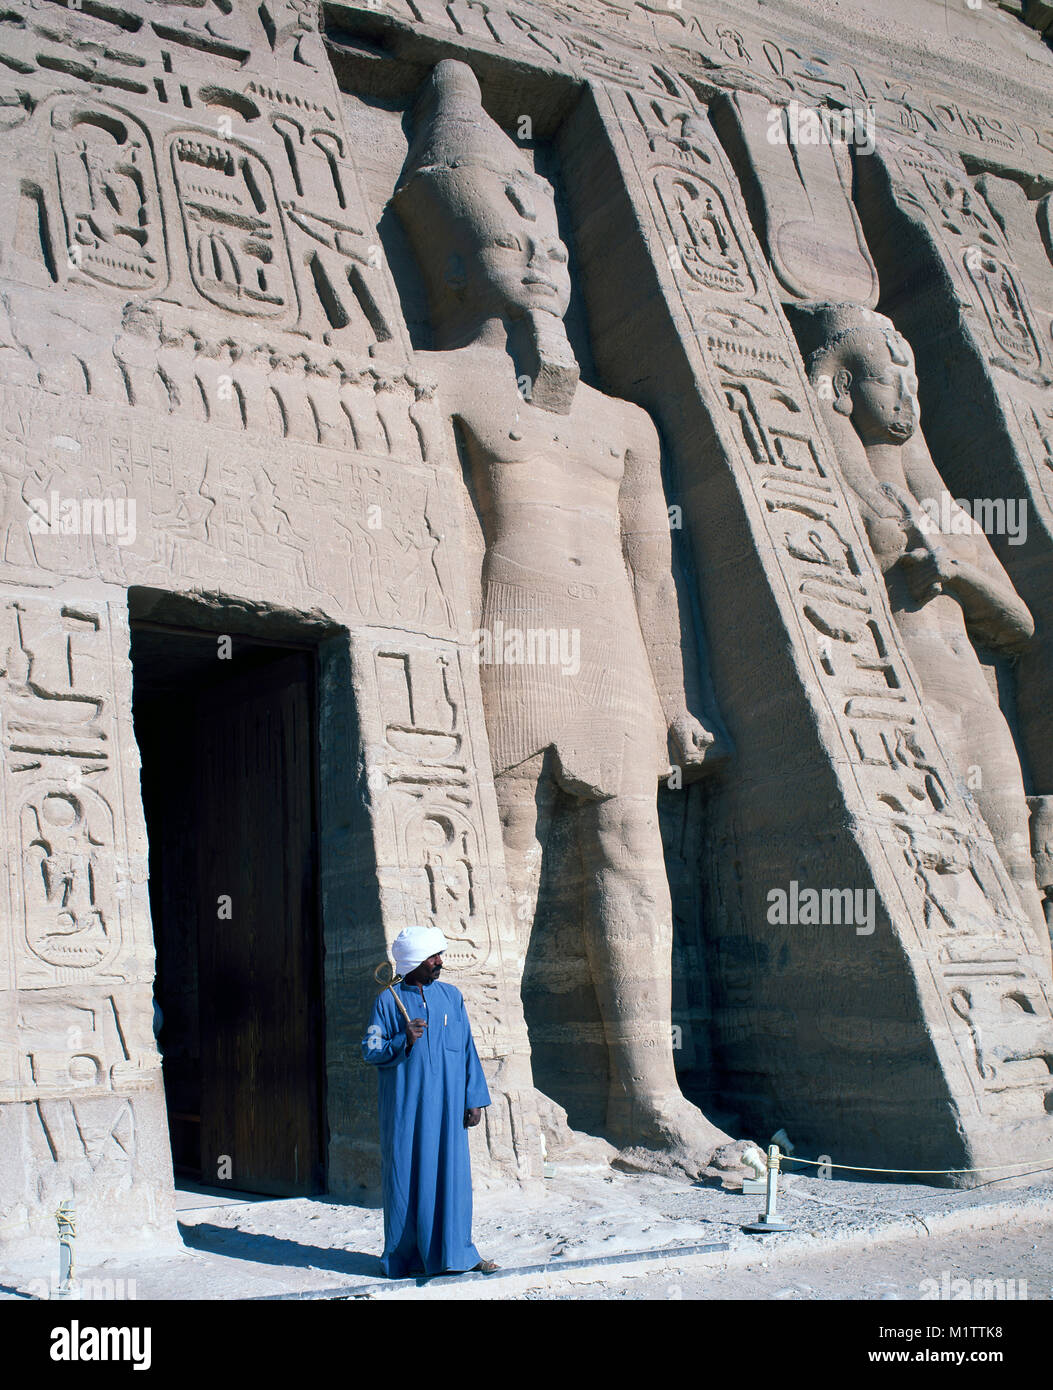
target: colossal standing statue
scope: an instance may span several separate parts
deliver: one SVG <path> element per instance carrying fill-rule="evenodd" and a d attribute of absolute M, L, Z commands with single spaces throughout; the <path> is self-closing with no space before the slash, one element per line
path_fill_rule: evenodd
<path fill-rule="evenodd" d="M 568 252 L 560 238 L 552 187 L 528 168 L 521 152 L 482 108 L 479 85 L 467 65 L 448 59 L 437 66 L 417 100 L 413 141 L 393 203 L 408 232 L 426 282 L 437 351 L 422 354 L 457 434 L 483 532 L 481 681 L 510 883 L 524 928 L 519 945 L 520 974 L 535 910 L 545 845 L 558 805 L 569 806 L 585 869 L 584 931 L 588 960 L 604 1026 L 609 1062 L 607 1133 L 627 1165 L 702 1171 L 719 1149 L 722 1167 L 735 1161 L 730 1139 L 682 1096 L 674 1072 L 671 1032 L 672 913 L 656 804 L 657 780 L 672 760 L 698 774 L 715 738 L 686 708 L 680 628 L 657 432 L 644 410 L 581 383 L 563 321 L 570 299 Z M 547 660 L 508 639 L 557 632 Z"/>
<path fill-rule="evenodd" d="M 843 475 L 858 497 L 868 537 L 886 581 L 892 610 L 919 678 L 928 710 L 944 751 L 963 788 L 973 794 L 1048 959 L 1049 940 L 1030 851 L 1029 816 L 1019 760 L 1010 729 L 986 678 L 974 644 L 993 652 L 1018 653 L 1034 634 L 1034 623 L 978 524 L 951 497 L 932 461 L 921 430 L 912 349 L 887 317 L 851 304 L 820 304 L 795 312 L 795 324 L 837 451 Z"/>

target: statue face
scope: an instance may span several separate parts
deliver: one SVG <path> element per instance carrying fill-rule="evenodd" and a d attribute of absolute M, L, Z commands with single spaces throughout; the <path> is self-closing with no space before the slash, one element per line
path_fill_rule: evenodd
<path fill-rule="evenodd" d="M 863 362 L 852 383 L 852 422 L 864 443 L 903 443 L 912 436 L 919 423 L 918 386 L 912 355 L 908 346 L 898 335 L 883 335 L 870 341 L 862 354 Z"/>
<path fill-rule="evenodd" d="M 446 172 L 444 193 L 453 215 L 450 227 L 453 242 L 445 270 L 446 283 L 462 301 L 478 300 L 480 312 L 494 312 L 513 318 L 540 311 L 562 318 L 568 309 L 571 291 L 567 249 L 560 237 L 554 201 L 549 192 L 488 170 L 467 166 Z"/>

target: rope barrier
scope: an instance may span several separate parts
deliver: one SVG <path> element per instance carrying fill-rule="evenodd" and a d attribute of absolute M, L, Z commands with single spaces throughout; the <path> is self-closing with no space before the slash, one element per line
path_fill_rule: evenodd
<path fill-rule="evenodd" d="M 916 1170 L 867 1167 L 793 1157 L 780 1153 L 780 1162 L 785 1163 L 789 1162 L 808 1164 L 815 1167 L 834 1168 L 850 1171 L 912 1175 L 950 1175 L 972 1173 L 998 1172 L 1013 1168 L 1027 1167 L 1027 1165 L 1041 1160 L 1031 1159 L 1017 1163 L 984 1167 L 937 1170 Z M 1029 1170 L 1033 1172 L 1049 1171 L 1053 1168 L 1053 1159 L 1047 1166 Z"/>
<path fill-rule="evenodd" d="M 1014 1169 L 1026 1169 L 1023 1173 L 1009 1173 L 1009 1177 L 1053 1171 L 1053 1160 L 1045 1164 L 1035 1159 L 1024 1160 L 1017 1163 L 982 1167 L 934 1170 L 908 1169 L 894 1169 L 835 1163 L 827 1159 L 815 1160 L 794 1157 L 781 1153 L 778 1144 L 772 1142 L 765 1156 L 757 1152 L 754 1160 L 749 1150 L 743 1157 L 751 1159 L 746 1165 L 759 1171 L 761 1158 L 765 1160 L 766 1176 L 766 1208 L 756 1221 L 741 1228 L 756 1235 L 788 1229 L 788 1224 L 777 1216 L 777 1193 L 780 1164 L 790 1162 L 823 1168 L 872 1173 L 943 1176 L 971 1173 L 1004 1172 Z M 854 1204 L 828 1203 L 807 1193 L 800 1193 L 802 1199 L 819 1201 L 823 1205 L 834 1205 L 850 1209 L 859 1209 Z M 914 1213 L 907 1213 L 908 1218 L 916 1220 L 928 1231 L 925 1221 Z M 977 1186 L 985 1186 L 1008 1179 L 1004 1177 L 994 1179 Z M 1038 1162 L 1041 1166 L 1027 1170 L 1027 1165 Z"/>

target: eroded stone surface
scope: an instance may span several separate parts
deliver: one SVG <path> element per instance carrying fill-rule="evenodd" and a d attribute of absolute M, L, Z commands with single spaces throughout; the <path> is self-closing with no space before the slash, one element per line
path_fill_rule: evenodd
<path fill-rule="evenodd" d="M 0 945 L 0 1236 L 14 1251 L 50 1248 L 55 1203 L 73 1197 L 88 1246 L 174 1239 L 171 1162 L 152 996 L 156 955 L 133 699 L 129 623 L 316 651 L 316 880 L 324 958 L 326 1183 L 339 1194 L 376 1181 L 375 1094 L 358 1054 L 377 962 L 404 924 L 429 920 L 444 929 L 495 1101 L 472 1141 L 481 1183 L 534 1182 L 549 1155 L 701 1171 L 727 1137 L 776 1131 L 841 1161 L 942 1169 L 1043 1157 L 1051 1141 L 1051 986 L 1039 891 L 1051 892 L 1051 606 L 1053 53 L 1006 10 L 912 6 L 617 3 L 186 4 L 21 0 L 0 18 L 0 592 L 0 826 L 8 867 Z M 988 580 L 985 616 L 932 558 L 905 566 L 904 529 L 938 488 L 959 499 L 1022 504 L 1027 523 L 967 538 Z M 869 375 L 916 372 L 924 431 L 876 444 L 860 426 Z M 864 913 L 850 922 L 798 911 L 807 891 Z M 545 633 L 531 663 L 508 632 Z M 200 931 L 216 930 L 214 903 L 200 903 Z"/>

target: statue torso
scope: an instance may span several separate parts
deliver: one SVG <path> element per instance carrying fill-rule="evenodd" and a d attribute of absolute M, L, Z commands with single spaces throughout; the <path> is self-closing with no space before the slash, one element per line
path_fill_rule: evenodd
<path fill-rule="evenodd" d="M 429 355 L 443 381 L 469 469 L 487 545 L 486 577 L 496 578 L 506 562 L 519 571 L 531 571 L 541 582 L 598 584 L 613 599 L 616 592 L 632 602 L 622 554 L 619 492 L 624 470 L 627 413 L 637 409 L 579 383 L 570 412 L 564 416 L 534 407 L 519 394 L 513 363 L 506 353 L 489 349 L 469 348 Z"/>
<path fill-rule="evenodd" d="M 908 508 L 916 516 L 921 513 L 920 500 L 912 494 L 899 451 L 886 451 L 882 468 L 871 468 L 878 483 L 889 485 L 904 501 L 901 515 L 877 517 L 867 511 L 866 526 L 870 543 L 887 583 L 891 607 L 930 698 L 941 692 L 957 700 L 987 690 L 974 648 L 968 635 L 962 606 L 953 595 L 943 592 L 919 603 L 912 595 L 904 574 L 903 557 L 908 550 L 922 548 L 923 542 L 908 517 Z M 927 537 L 928 544 L 957 550 L 957 537 L 932 534 Z M 890 498 L 889 510 L 896 507 Z"/>
<path fill-rule="evenodd" d="M 574 639 L 574 666 L 497 658 L 479 665 L 495 771 L 510 767 L 550 744 L 558 750 L 564 782 L 612 793 L 620 786 L 624 759 L 658 770 L 664 727 L 622 545 L 620 494 L 629 442 L 639 435 L 643 411 L 579 383 L 569 414 L 561 415 L 530 405 L 519 393 L 513 362 L 504 351 L 473 347 L 427 355 L 427 365 L 437 374 L 441 399 L 452 417 L 484 533 L 481 628 L 493 637 L 496 649 L 509 632 L 550 631 Z"/>

